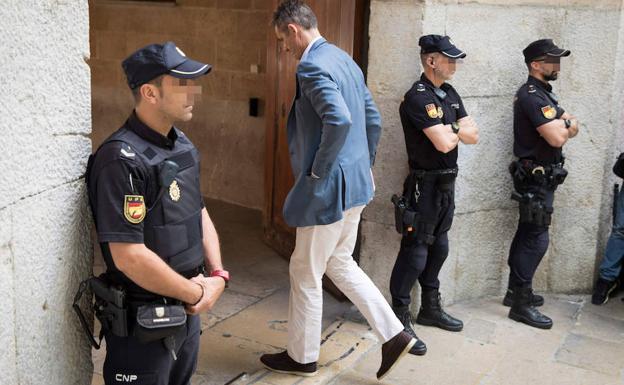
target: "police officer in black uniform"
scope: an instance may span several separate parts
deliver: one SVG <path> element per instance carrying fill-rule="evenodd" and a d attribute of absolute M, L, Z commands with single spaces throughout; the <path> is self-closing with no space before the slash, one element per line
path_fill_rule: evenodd
<path fill-rule="evenodd" d="M 503 304 L 510 307 L 509 318 L 546 330 L 552 327 L 552 320 L 538 311 L 536 307 L 544 303 L 543 297 L 533 294 L 532 281 L 535 272 L 548 247 L 549 239 L 548 231 L 553 210 L 554 191 L 565 179 L 567 172 L 564 168 L 564 158 L 561 149 L 568 139 L 577 136 L 579 125 L 577 119 L 562 108 L 549 82 L 556 80 L 560 69 L 560 58 L 570 56 L 570 51 L 557 47 L 551 39 L 542 39 L 529 44 L 523 51 L 529 74 L 528 80 L 517 92 L 514 103 L 514 153 L 518 160 L 511 163 L 510 168 L 514 183 L 513 199 L 519 202 L 520 214 L 518 228 L 511 245 L 508 262 L 510 269 L 508 289 Z"/>
<path fill-rule="evenodd" d="M 222 266 L 217 233 L 203 204 L 199 184 L 199 153 L 181 130 L 173 126 L 174 121 L 189 121 L 192 116 L 194 99 L 202 91 L 194 79 L 208 73 L 212 67 L 190 59 L 172 42 L 145 46 L 131 55 L 122 64 L 136 101 L 135 109 L 122 127 L 106 139 L 89 161 L 87 176 L 88 191 L 99 242 L 108 269 L 95 288 L 104 287 L 115 295 L 98 295 L 99 290 L 94 290 L 99 306 L 95 314 L 105 313 L 116 305 L 118 312 L 111 317 L 100 317 L 107 345 L 104 373 L 105 384 L 136 383 L 166 385 L 188 385 L 196 366 L 199 346 L 200 326 L 199 313 L 210 309 L 222 293 L 229 276 Z M 126 317 L 127 325 L 119 323 Z"/>
<path fill-rule="evenodd" d="M 400 115 L 406 141 L 410 172 L 404 183 L 403 197 L 405 209 L 403 213 L 403 226 L 400 230 L 403 235 L 400 250 L 391 276 L 390 287 L 393 309 L 409 333 L 416 337 L 412 328 L 409 307 L 411 300 L 410 293 L 417 279 L 421 286 L 421 306 L 415 322 L 423 325 L 434 326 L 451 331 L 462 331 L 463 322 L 447 314 L 441 307 L 438 275 L 449 252 L 448 233 L 452 223 L 454 211 L 454 184 L 457 172 L 458 143 L 475 144 L 478 140 L 478 129 L 474 121 L 468 114 L 458 93 L 447 81 L 451 79 L 459 62 L 467 55 L 456 47 L 448 36 L 427 35 L 420 38 L 421 60 L 424 71 L 421 77 L 406 94 L 400 106 Z M 409 353 L 421 355 L 426 353 L 426 345 L 419 339 L 417 343 Z"/>

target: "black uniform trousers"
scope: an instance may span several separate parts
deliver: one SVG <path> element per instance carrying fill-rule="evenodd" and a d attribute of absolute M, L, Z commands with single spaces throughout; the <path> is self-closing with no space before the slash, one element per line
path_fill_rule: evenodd
<path fill-rule="evenodd" d="M 177 360 L 173 359 L 171 352 L 165 348 L 162 340 L 146 343 L 140 343 L 136 337 L 118 337 L 109 332 L 106 336 L 106 355 L 103 372 L 105 383 L 109 385 L 115 384 L 152 385 L 190 385 L 192 376 L 196 369 L 201 329 L 200 317 L 196 315 L 188 315 L 186 327 L 182 329 L 176 336 L 176 349 Z"/>
<path fill-rule="evenodd" d="M 510 288 L 519 287 L 531 287 L 534 274 L 547 250 L 549 243 L 549 230 L 548 226 L 542 226 L 531 223 L 525 223 L 519 221 L 518 227 L 512 242 L 509 253 L 508 264 L 510 268 L 509 285 Z M 543 203 L 545 207 L 552 209 L 554 198 L 554 190 L 550 189 L 542 189 Z M 528 191 L 538 194 L 539 187 L 535 186 L 529 186 Z"/>
<path fill-rule="evenodd" d="M 402 237 L 400 249 L 393 269 L 390 281 L 390 289 L 393 307 L 406 306 L 411 303 L 411 291 L 417 279 L 424 291 L 438 289 L 440 284 L 438 276 L 449 251 L 448 232 L 452 224 L 455 206 L 454 201 L 454 183 L 447 184 L 442 187 L 433 180 L 423 180 L 419 182 L 420 195 L 417 203 L 412 202 L 412 206 L 419 212 L 420 223 L 414 231 Z M 429 233 L 423 236 L 422 232 Z M 424 229 L 429 226 L 429 230 Z"/>

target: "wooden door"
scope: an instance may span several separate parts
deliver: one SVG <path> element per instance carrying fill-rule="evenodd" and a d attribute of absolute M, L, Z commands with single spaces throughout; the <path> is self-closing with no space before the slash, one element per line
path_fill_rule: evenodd
<path fill-rule="evenodd" d="M 282 216 L 283 203 L 294 182 L 287 145 L 286 123 L 296 90 L 295 72 L 298 61 L 290 54 L 280 50 L 273 31 L 269 31 L 267 79 L 268 84 L 265 179 L 265 196 L 264 221 L 265 239 L 269 245 L 285 258 L 290 258 L 295 242 L 295 229 L 288 226 Z M 353 56 L 360 66 L 365 66 L 367 50 L 367 41 L 366 36 L 369 0 L 306 0 L 317 16 L 320 33 L 330 42 L 338 46 Z M 347 299 L 328 278 L 323 277 L 323 287 L 340 300 Z M 277 7 L 279 0 L 273 0 L 273 7 Z"/>
<path fill-rule="evenodd" d="M 268 80 L 267 121 L 265 179 L 265 198 L 264 219 L 265 237 L 268 243 L 282 255 L 288 258 L 294 249 L 295 229 L 288 226 L 282 216 L 283 203 L 294 182 L 287 148 L 286 125 L 288 116 L 296 90 L 295 75 L 297 61 L 290 53 L 280 50 L 272 29 L 268 37 L 268 59 L 267 76 Z M 311 6 L 317 16 L 320 32 L 327 40 L 351 54 L 353 53 L 354 27 L 356 0 L 308 0 L 307 4 Z M 280 0 L 273 0 L 274 10 Z"/>

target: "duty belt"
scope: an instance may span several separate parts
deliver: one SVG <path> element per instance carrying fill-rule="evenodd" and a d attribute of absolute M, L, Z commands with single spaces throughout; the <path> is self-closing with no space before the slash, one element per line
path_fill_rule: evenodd
<path fill-rule="evenodd" d="M 436 186 L 445 190 L 452 188 L 454 182 L 457 176 L 458 172 L 458 168 L 451 168 L 449 169 L 428 170 L 414 169 L 410 169 L 410 175 L 414 180 L 417 184 L 422 181 L 430 182 L 434 182 Z"/>
<path fill-rule="evenodd" d="M 437 176 L 446 175 L 454 175 L 456 176 L 458 172 L 458 168 L 442 169 L 433 170 L 411 169 L 410 167 L 410 173 L 414 174 L 417 177 Z"/>

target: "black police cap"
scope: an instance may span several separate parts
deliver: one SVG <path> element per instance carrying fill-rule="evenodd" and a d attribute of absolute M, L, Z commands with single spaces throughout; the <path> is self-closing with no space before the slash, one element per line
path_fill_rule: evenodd
<path fill-rule="evenodd" d="M 466 54 L 455 46 L 451 39 L 447 36 L 435 35 L 427 35 L 420 37 L 419 41 L 419 45 L 421 48 L 421 54 L 431 53 L 435 52 L 439 52 L 450 58 L 465 58 Z"/>
<path fill-rule="evenodd" d="M 183 51 L 176 46 L 174 42 L 169 41 L 162 44 L 151 44 L 140 49 L 129 56 L 121 63 L 126 75 L 128 84 L 132 90 L 144 84 L 161 75 L 166 74 L 179 78 L 186 79 L 192 79 L 207 74 L 212 69 L 211 65 L 203 63 L 187 58 Z"/>
<path fill-rule="evenodd" d="M 566 57 L 570 55 L 571 51 L 560 48 L 556 45 L 554 43 L 552 39 L 541 39 L 531 43 L 523 50 L 523 54 L 525 58 L 525 62 L 528 63 L 539 57 L 543 56 L 562 57 Z"/>

